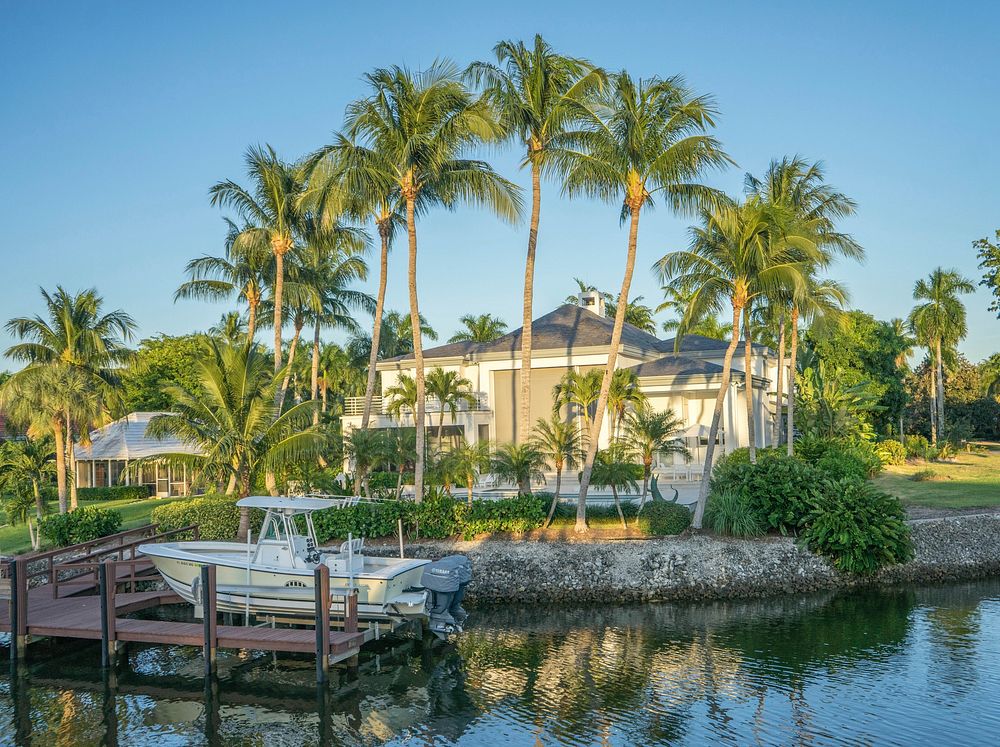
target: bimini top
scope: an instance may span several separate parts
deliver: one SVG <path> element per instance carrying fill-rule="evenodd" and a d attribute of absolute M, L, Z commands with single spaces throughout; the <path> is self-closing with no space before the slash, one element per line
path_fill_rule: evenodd
<path fill-rule="evenodd" d="M 265 509 L 296 513 L 327 509 L 340 506 L 342 502 L 335 499 L 331 499 L 308 497 L 285 497 L 263 496 L 250 496 L 237 501 L 236 505 L 240 507 Z"/>

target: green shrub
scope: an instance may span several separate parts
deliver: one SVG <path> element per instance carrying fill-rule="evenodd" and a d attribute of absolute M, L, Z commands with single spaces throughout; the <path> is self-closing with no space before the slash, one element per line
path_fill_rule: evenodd
<path fill-rule="evenodd" d="M 823 480 L 810 495 L 802 540 L 809 548 L 830 558 L 837 569 L 858 574 L 872 574 L 882 566 L 903 562 L 912 556 L 909 528 L 905 522 L 905 513 L 899 499 L 880 490 L 869 482 L 849 478 L 840 480 Z"/>
<path fill-rule="evenodd" d="M 90 506 L 81 508 L 69 513 L 52 515 L 43 519 L 40 525 L 41 535 L 59 547 L 87 542 L 119 532 L 122 524 L 122 515 L 117 511 Z"/>
<path fill-rule="evenodd" d="M 521 533 L 541 526 L 547 514 L 547 501 L 541 496 L 528 495 L 496 500 L 474 500 L 471 506 L 463 506 L 459 513 L 459 522 L 464 539 L 472 539 L 475 535 L 483 533 L 504 532 Z"/>
<path fill-rule="evenodd" d="M 150 486 L 144 485 L 120 486 L 83 488 L 78 488 L 77 494 L 80 501 L 131 500 L 135 501 L 144 500 L 151 496 Z"/>
<path fill-rule="evenodd" d="M 611 502 L 599 504 L 587 504 L 587 522 L 619 522 L 619 517 L 615 506 Z M 575 502 L 558 502 L 554 516 L 554 520 L 562 519 L 564 521 L 575 520 L 577 507 Z M 622 513 L 627 520 L 635 518 L 638 514 L 638 504 L 636 500 L 630 499 L 620 501 Z M 538 493 L 534 496 L 544 499 L 546 503 L 551 502 L 552 493 Z"/>
<path fill-rule="evenodd" d="M 901 442 L 892 439 L 888 439 L 876 444 L 875 451 L 876 455 L 884 465 L 898 465 L 904 463 L 907 457 L 907 452 L 905 447 Z"/>
<path fill-rule="evenodd" d="M 909 479 L 919 482 L 926 481 L 930 481 L 934 480 L 938 477 L 938 473 L 933 469 L 927 468 L 918 471 L 912 474 Z"/>
<path fill-rule="evenodd" d="M 638 515 L 637 526 L 642 533 L 651 536 L 676 535 L 687 529 L 691 521 L 691 512 L 687 507 L 673 502 L 655 500 L 646 504 Z"/>
<path fill-rule="evenodd" d="M 855 476 L 861 479 L 871 477 L 879 473 L 883 466 L 873 443 L 867 441 L 836 439 L 817 437 L 806 437 L 797 441 L 795 452 L 798 457 L 820 469 L 828 479 L 839 479 L 849 476 Z"/>
<path fill-rule="evenodd" d="M 928 439 L 921 435 L 908 435 L 904 437 L 903 442 L 906 452 L 908 458 L 921 458 L 926 459 L 930 445 Z"/>
<path fill-rule="evenodd" d="M 725 490 L 720 492 L 714 492 L 709 496 L 705 514 L 705 522 L 707 526 L 722 534 L 741 537 L 761 536 L 766 528 L 759 514 L 741 492 L 734 490 Z"/>
<path fill-rule="evenodd" d="M 760 523 L 768 529 L 776 529 L 784 533 L 797 530 L 807 509 L 806 499 L 811 487 L 819 481 L 821 474 L 816 468 L 797 457 L 788 457 L 775 450 L 768 449 L 760 451 L 756 465 L 728 457 L 720 462 L 713 471 L 710 488 L 713 493 L 735 492 L 741 495 Z"/>
<path fill-rule="evenodd" d="M 238 535 L 240 511 L 233 496 L 212 494 L 190 499 L 174 502 L 155 508 L 151 516 L 151 521 L 160 525 L 161 531 L 169 531 L 193 524 L 199 526 L 199 537 L 204 540 L 233 540 Z M 256 534 L 260 529 L 264 515 L 263 511 L 250 509 L 250 528 Z"/>

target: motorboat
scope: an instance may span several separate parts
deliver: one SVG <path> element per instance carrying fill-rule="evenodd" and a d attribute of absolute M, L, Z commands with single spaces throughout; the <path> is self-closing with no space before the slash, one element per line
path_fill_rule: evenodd
<path fill-rule="evenodd" d="M 238 507 L 266 511 L 257 541 L 248 536 L 247 543 L 193 540 L 140 545 L 138 551 L 149 558 L 170 588 L 198 610 L 201 606 L 201 566 L 216 566 L 217 610 L 224 612 L 279 618 L 315 618 L 315 570 L 321 563 L 329 569 L 332 615 L 344 614 L 342 590 L 356 590 L 358 621 L 376 622 L 427 620 L 432 630 L 439 633 L 459 632 L 466 613 L 460 607 L 465 585 L 471 577 L 471 565 L 462 555 L 433 562 L 425 559 L 365 555 L 364 538 L 349 538 L 336 549 L 319 548 L 312 515 L 315 511 L 343 509 L 357 504 L 361 497 L 286 497 L 254 496 L 237 500 Z"/>

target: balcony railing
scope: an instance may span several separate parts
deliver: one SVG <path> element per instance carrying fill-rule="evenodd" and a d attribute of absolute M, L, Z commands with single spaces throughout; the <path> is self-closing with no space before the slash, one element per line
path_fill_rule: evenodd
<path fill-rule="evenodd" d="M 487 393 L 483 392 L 473 392 L 474 403 L 463 401 L 458 404 L 457 408 L 458 412 L 479 411 L 488 411 L 489 409 Z M 345 401 L 345 415 L 352 416 L 359 416 L 363 414 L 364 404 L 364 397 L 348 397 Z M 372 413 L 378 415 L 389 415 L 388 408 L 392 401 L 378 397 L 372 397 Z M 429 395 L 426 399 L 425 412 L 430 413 L 436 413 L 442 411 L 441 402 L 435 397 Z M 412 410 L 404 406 L 401 410 L 401 415 L 405 416 L 412 415 Z"/>

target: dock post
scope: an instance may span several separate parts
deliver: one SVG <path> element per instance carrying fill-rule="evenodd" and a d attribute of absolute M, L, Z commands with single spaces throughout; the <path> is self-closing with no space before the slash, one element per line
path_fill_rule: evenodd
<path fill-rule="evenodd" d="M 330 660 L 330 591 L 329 568 L 321 562 L 314 571 L 315 615 L 317 684 L 323 684 L 328 681 Z"/>
<path fill-rule="evenodd" d="M 11 583 L 11 616 L 13 643 L 11 650 L 13 655 L 20 659 L 25 657 L 28 640 L 27 631 L 28 619 L 28 585 L 27 562 L 26 558 L 17 558 L 10 561 Z"/>
<path fill-rule="evenodd" d="M 216 584 L 216 567 L 212 565 L 202 565 L 201 570 L 201 580 L 204 632 L 204 647 L 205 673 L 209 678 L 214 674 L 216 661 L 217 647 L 217 607 Z"/>
<path fill-rule="evenodd" d="M 101 623 L 102 648 L 101 655 L 101 668 L 106 668 L 115 663 L 115 655 L 117 647 L 116 618 L 116 565 L 114 561 L 108 560 L 99 564 L 98 571 Z"/>

